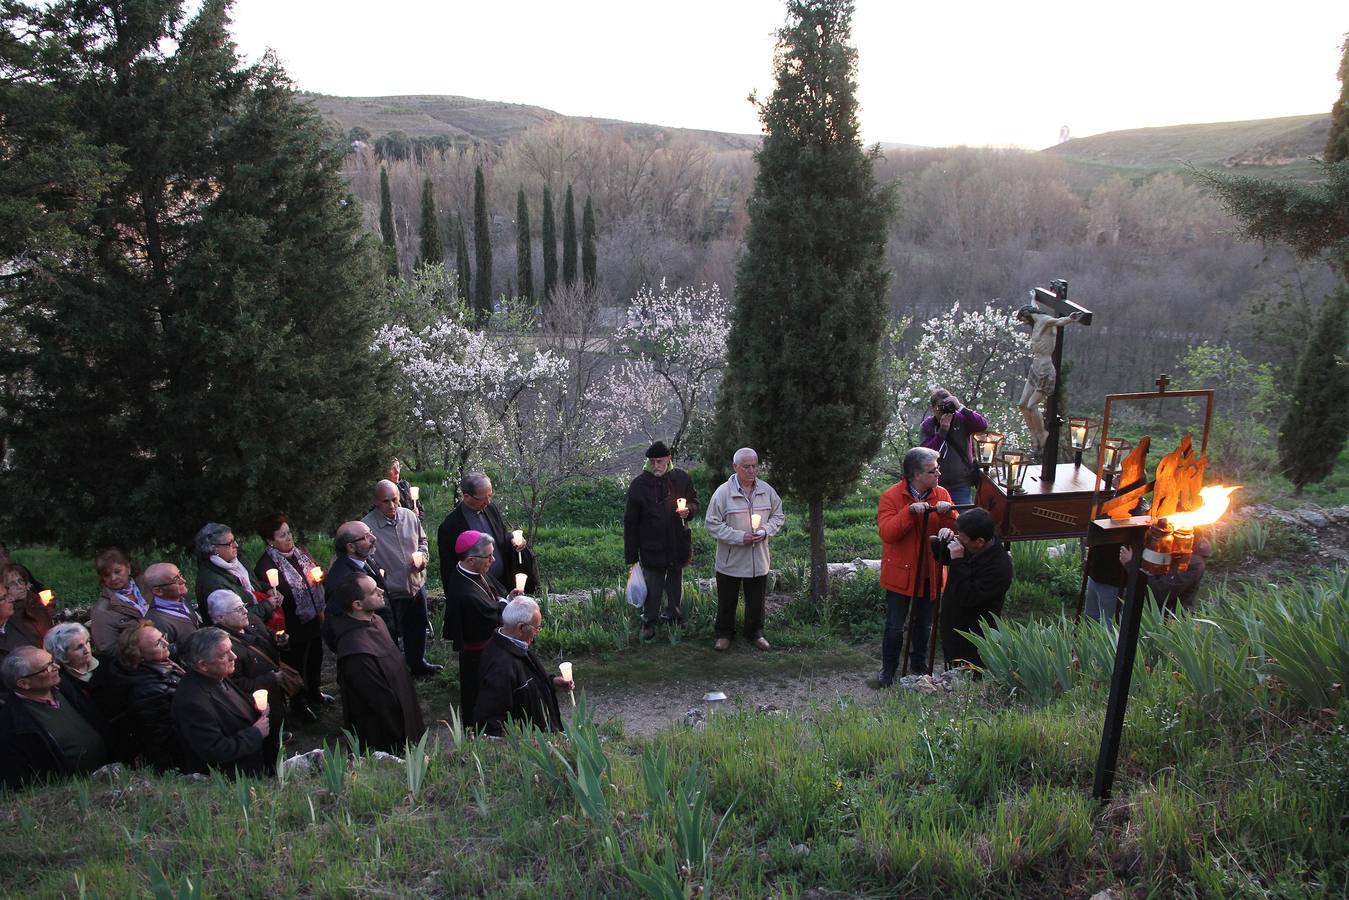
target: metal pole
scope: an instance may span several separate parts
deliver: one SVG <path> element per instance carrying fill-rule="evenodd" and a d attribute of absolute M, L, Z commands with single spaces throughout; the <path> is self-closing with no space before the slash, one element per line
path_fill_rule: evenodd
<path fill-rule="evenodd" d="M 1147 601 L 1146 581 L 1139 569 L 1147 527 L 1135 528 L 1129 544 L 1133 554 L 1129 567 L 1126 592 L 1126 599 L 1117 640 L 1116 654 L 1100 749 L 1094 778 L 1093 797 L 1101 801 L 1109 800 L 1115 774 L 1131 679 L 1137 649 L 1143 603 Z"/>

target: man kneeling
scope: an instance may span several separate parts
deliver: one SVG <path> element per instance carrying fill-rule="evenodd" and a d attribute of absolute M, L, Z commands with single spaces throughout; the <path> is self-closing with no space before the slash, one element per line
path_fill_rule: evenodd
<path fill-rule="evenodd" d="M 563 723 L 554 690 L 571 688 L 573 683 L 563 677 L 548 675 L 532 645 L 541 628 L 541 612 L 536 602 L 529 597 L 519 596 L 509 602 L 502 613 L 503 626 L 493 634 L 483 652 L 480 673 L 480 687 L 474 716 L 488 735 L 502 736 L 508 717 L 521 724 L 528 722 L 545 731 L 560 731 Z"/>
<path fill-rule="evenodd" d="M 943 653 L 949 668 L 965 663 L 982 668 L 982 660 L 974 643 L 958 632 L 966 632 L 983 635 L 985 624 L 992 625 L 992 616 L 1001 615 L 1006 595 L 1013 578 L 1013 565 L 1007 547 L 997 537 L 992 516 L 983 508 L 974 508 L 957 517 L 954 531 L 943 527 L 935 538 L 939 559 L 950 566 L 948 583 L 941 602 L 941 629 Z"/>

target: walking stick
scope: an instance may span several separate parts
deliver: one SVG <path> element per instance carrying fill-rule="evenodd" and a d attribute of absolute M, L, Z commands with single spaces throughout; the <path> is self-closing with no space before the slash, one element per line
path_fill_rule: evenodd
<path fill-rule="evenodd" d="M 916 596 L 911 598 L 910 609 L 908 613 L 901 649 L 901 658 L 900 677 L 908 675 L 908 660 L 913 630 L 917 623 L 920 612 Z M 921 545 L 918 563 L 918 571 L 915 584 L 923 584 L 926 577 L 926 557 L 923 553 Z M 928 517 L 933 508 L 929 505 L 925 505 L 920 524 L 920 542 L 926 542 L 926 530 Z"/>

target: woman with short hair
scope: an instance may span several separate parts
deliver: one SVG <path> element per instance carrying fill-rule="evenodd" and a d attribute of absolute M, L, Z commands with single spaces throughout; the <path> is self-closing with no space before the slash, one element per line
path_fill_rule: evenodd
<path fill-rule="evenodd" d="M 105 739 L 110 759 L 123 760 L 130 746 L 130 736 L 127 730 L 124 698 L 109 665 L 102 664 L 94 654 L 90 633 L 83 625 L 75 622 L 64 622 L 54 626 L 44 638 L 44 648 L 60 666 L 59 695 L 83 711 L 93 710 L 102 721 L 94 723 Z"/>
<path fill-rule="evenodd" d="M 205 623 L 211 622 L 205 599 L 215 590 L 230 590 L 240 597 L 251 612 L 276 629 L 282 625 L 270 622 L 274 610 L 282 604 L 280 594 L 273 588 L 259 589 L 247 568 L 239 558 L 239 543 L 229 525 L 211 522 L 199 529 L 194 541 L 198 564 L 195 592 L 198 603 L 198 611 Z"/>
<path fill-rule="evenodd" d="M 0 567 L 0 586 L 9 596 L 13 604 L 13 612 L 6 626 L 7 629 L 15 629 L 29 645 L 40 648 L 47 633 L 54 624 L 50 611 L 42 604 L 38 593 L 40 586 L 26 567 L 18 563 L 10 562 Z"/>

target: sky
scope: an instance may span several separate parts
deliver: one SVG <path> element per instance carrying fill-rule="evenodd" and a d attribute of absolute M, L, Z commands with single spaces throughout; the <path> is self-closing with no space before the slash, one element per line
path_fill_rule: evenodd
<path fill-rule="evenodd" d="M 1057 142 L 1062 125 L 1075 137 L 1121 129 L 1326 113 L 1338 95 L 1340 47 L 1349 26 L 1349 5 L 1341 0 L 1285 0 L 1274 4 L 1237 0 L 1144 0 L 1112 4 L 1027 0 L 1021 2 L 907 3 L 897 0 L 857 0 L 852 32 L 858 56 L 860 118 L 865 142 L 1041 148 Z M 447 94 L 546 107 L 561 114 L 752 134 L 761 128 L 747 95 L 771 93 L 774 34 L 786 17 L 781 0 L 574 0 L 566 4 L 547 0 L 384 0 L 234 0 L 233 31 L 239 52 L 252 62 L 270 47 L 302 90 L 344 96 Z"/>

